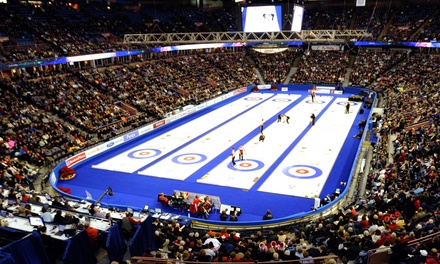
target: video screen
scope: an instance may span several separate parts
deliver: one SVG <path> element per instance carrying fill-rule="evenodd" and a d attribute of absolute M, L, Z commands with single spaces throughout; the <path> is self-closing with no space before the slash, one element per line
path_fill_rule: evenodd
<path fill-rule="evenodd" d="M 245 7 L 242 7 L 242 14 L 243 32 L 274 32 L 281 31 L 282 27 L 282 10 L 281 6 L 249 6 Z"/>
<path fill-rule="evenodd" d="M 292 26 L 291 31 L 298 32 L 300 32 L 302 28 L 303 19 L 304 11 L 304 7 L 299 5 L 294 5 L 292 22 Z"/>

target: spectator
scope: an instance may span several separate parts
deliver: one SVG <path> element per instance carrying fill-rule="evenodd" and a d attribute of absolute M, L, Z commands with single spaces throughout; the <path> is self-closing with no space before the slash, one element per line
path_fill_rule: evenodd
<path fill-rule="evenodd" d="M 267 210 L 263 217 L 263 220 L 268 220 L 273 219 L 273 216 L 270 210 Z"/>
<path fill-rule="evenodd" d="M 57 209 L 54 217 L 53 222 L 56 224 L 63 225 L 65 224 L 65 220 L 63 216 L 62 215 L 62 211 L 59 209 Z"/>
<path fill-rule="evenodd" d="M 228 218 L 227 210 L 229 209 L 225 209 L 223 210 L 222 211 L 220 215 L 220 220 L 222 221 L 226 221 Z"/>
<path fill-rule="evenodd" d="M 122 228 L 126 237 L 127 238 L 131 238 L 133 235 L 135 230 L 135 226 L 140 224 L 141 223 L 140 220 L 135 220 L 130 212 L 128 212 L 124 215 L 126 216 L 122 218 Z"/>
<path fill-rule="evenodd" d="M 86 221 L 84 224 L 84 228 L 91 242 L 93 248 L 96 250 L 98 249 L 98 242 L 99 230 L 95 228 L 90 226 L 90 222 Z"/>
<path fill-rule="evenodd" d="M 52 215 L 44 205 L 42 208 L 41 218 L 45 221 L 43 222 L 50 223 L 54 221 L 54 217 Z"/>

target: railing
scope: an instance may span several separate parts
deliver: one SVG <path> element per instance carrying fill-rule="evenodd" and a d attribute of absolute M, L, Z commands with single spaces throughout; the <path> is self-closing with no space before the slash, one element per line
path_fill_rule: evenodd
<path fill-rule="evenodd" d="M 149 257 L 145 257 L 135 256 L 131 258 L 131 259 L 133 263 L 148 264 L 203 264 L 212 263 L 210 262 L 188 261 L 184 261 L 176 259 L 168 259 Z M 337 261 L 338 258 L 339 257 L 333 254 L 330 254 L 330 255 L 311 258 L 306 259 L 309 260 L 313 260 L 312 264 L 313 263 L 317 264 L 320 263 L 325 263 L 325 261 L 329 259 L 333 259 Z M 299 259 L 295 260 L 277 261 L 276 263 L 282 264 L 293 263 L 302 263 L 305 259 Z M 266 261 L 268 262 L 259 262 L 257 263 L 264 264 L 272 264 L 275 262 L 271 261 Z"/>
<path fill-rule="evenodd" d="M 345 208 L 347 196 L 340 198 L 336 203 L 320 212 L 316 212 L 315 214 L 309 214 L 302 217 L 293 218 L 283 221 L 278 221 L 271 223 L 264 223 L 252 225 L 251 224 L 243 225 L 229 225 L 232 223 L 228 222 L 227 228 L 231 230 L 235 229 L 244 231 L 255 230 L 259 230 L 279 228 L 285 227 L 296 224 L 305 223 L 309 222 L 314 221 L 320 218 L 324 218 L 333 214 L 337 212 L 341 208 Z M 219 224 L 200 221 L 197 219 L 192 219 L 192 228 L 205 229 L 220 230 L 226 226 Z"/>
<path fill-rule="evenodd" d="M 404 129 L 404 131 L 409 131 L 413 129 L 417 130 L 418 128 L 423 127 L 430 126 L 431 124 L 431 122 L 429 121 L 421 121 L 423 122 L 418 122 L 418 123 L 407 126 Z"/>
<path fill-rule="evenodd" d="M 430 244 L 434 238 L 440 237 L 440 231 L 438 232 L 432 233 L 423 237 L 413 240 L 408 243 L 408 247 L 410 247 L 414 246 L 418 243 L 425 244 Z"/>
<path fill-rule="evenodd" d="M 378 251 L 374 250 L 371 250 L 369 255 L 368 258 L 367 264 L 385 264 L 389 263 L 390 256 L 389 255 L 388 250 L 382 250 Z M 413 247 L 417 244 L 419 243 L 424 244 L 430 244 L 435 238 L 440 237 L 440 232 L 436 232 L 420 238 L 413 240 L 409 241 L 407 247 L 409 248 Z"/>
<path fill-rule="evenodd" d="M 374 252 L 368 256 L 367 263 L 368 264 L 388 264 L 389 262 L 389 255 L 388 250 L 380 250 L 382 251 Z"/>

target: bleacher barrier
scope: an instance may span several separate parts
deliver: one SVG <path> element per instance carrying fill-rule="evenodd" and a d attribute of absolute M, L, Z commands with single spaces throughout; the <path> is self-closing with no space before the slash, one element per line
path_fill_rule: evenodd
<path fill-rule="evenodd" d="M 404 131 L 409 131 L 413 129 L 417 130 L 418 129 L 422 127 L 422 128 L 428 126 L 432 125 L 431 124 L 431 121 L 422 121 L 424 122 L 415 123 L 417 124 L 410 125 L 404 128 Z"/>
<path fill-rule="evenodd" d="M 148 264 L 172 264 L 181 263 L 182 261 L 178 259 L 165 259 L 150 257 L 145 257 L 135 256 L 131 258 L 131 259 L 133 263 Z M 309 261 L 315 261 L 311 263 L 313 263 L 317 264 L 321 263 L 325 263 L 325 260 L 332 259 L 336 260 L 339 258 L 335 255 L 331 253 L 330 255 L 318 257 L 310 258 L 306 260 Z M 276 261 L 280 264 L 287 263 L 303 263 L 304 259 L 299 259 L 297 260 Z M 187 264 L 203 264 L 212 263 L 210 262 L 188 261 L 183 261 Z M 257 262 L 260 264 L 272 264 L 275 262 L 271 261 L 267 261 L 263 262 Z"/>
<path fill-rule="evenodd" d="M 388 250 L 381 251 L 377 252 L 376 250 L 370 250 L 371 253 L 368 258 L 367 263 L 368 264 L 385 264 L 389 263 L 390 257 L 388 251 Z M 432 243 L 433 239 L 440 237 L 440 232 L 436 232 L 414 240 L 408 242 L 407 248 L 408 247 L 409 248 L 416 246 L 415 245 L 419 243 L 426 245 L 430 245 L 428 244 Z"/>
<path fill-rule="evenodd" d="M 430 245 L 428 244 L 432 243 L 433 239 L 440 237 L 440 231 L 438 232 L 432 233 L 420 238 L 413 240 L 409 242 L 408 243 L 408 247 L 410 247 L 414 246 L 418 243 Z"/>
<path fill-rule="evenodd" d="M 368 256 L 367 263 L 368 264 L 388 264 L 389 262 L 389 255 L 387 250 L 384 251 L 374 252 Z"/>

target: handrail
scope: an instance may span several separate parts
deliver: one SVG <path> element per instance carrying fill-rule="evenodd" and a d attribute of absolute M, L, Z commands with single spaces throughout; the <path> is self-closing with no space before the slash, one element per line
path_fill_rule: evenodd
<path fill-rule="evenodd" d="M 152 263 L 159 264 L 173 264 L 177 263 L 181 264 L 185 263 L 186 264 L 202 264 L 213 263 L 211 262 L 187 261 L 183 261 L 178 259 L 168 259 L 149 257 L 134 256 L 131 258 L 132 262 L 139 263 L 143 263 L 148 264 Z M 328 254 L 330 255 L 311 258 L 306 259 L 308 260 L 319 261 L 324 261 L 327 259 L 333 259 L 337 260 L 339 256 L 332 254 Z M 300 263 L 300 262 L 305 260 L 304 257 L 303 259 L 289 260 L 284 260 L 278 261 L 276 262 L 281 264 L 284 263 Z M 262 262 L 258 262 L 258 263 L 263 264 L 273 264 L 273 261 L 266 261 Z M 317 262 L 312 262 L 315 263 Z"/>
<path fill-rule="evenodd" d="M 430 234 L 408 242 L 408 247 L 410 247 L 416 245 L 417 243 L 421 243 L 423 244 L 433 239 L 433 238 L 440 237 L 440 231 L 433 233 Z"/>
<path fill-rule="evenodd" d="M 384 249 L 377 251 L 379 249 L 375 249 L 371 250 L 368 259 L 368 264 L 376 264 L 380 261 L 383 261 L 381 263 L 388 260 L 390 256 L 387 249 L 391 249 L 389 248 L 385 249 Z M 408 249 L 415 246 L 415 245 L 419 243 L 423 244 L 428 243 L 433 239 L 437 237 L 440 237 L 440 230 L 439 232 L 433 233 L 423 237 L 409 241 L 407 245 Z M 392 251 L 392 246 L 391 248 Z"/>
<path fill-rule="evenodd" d="M 405 127 L 404 130 L 405 131 L 409 131 L 413 129 L 417 129 L 421 127 L 426 127 L 430 125 L 431 125 L 431 121 L 427 120 L 426 120 L 413 124 L 410 125 Z"/>

